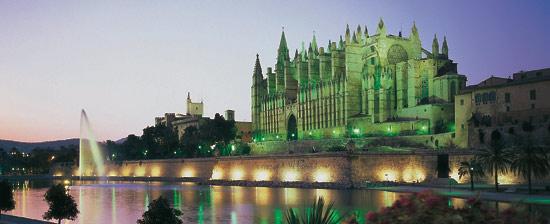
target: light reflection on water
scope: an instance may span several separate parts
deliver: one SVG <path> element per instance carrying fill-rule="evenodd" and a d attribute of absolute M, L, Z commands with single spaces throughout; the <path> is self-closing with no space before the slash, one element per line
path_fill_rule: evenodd
<path fill-rule="evenodd" d="M 146 209 L 148 203 L 162 195 L 169 200 L 175 208 L 182 210 L 184 223 L 284 223 L 284 213 L 289 207 L 302 208 L 310 204 L 318 197 L 323 197 L 328 201 L 334 201 L 339 214 L 345 215 L 352 212 L 356 213 L 360 223 L 364 223 L 365 213 L 390 205 L 404 193 L 398 193 L 368 190 L 339 190 L 317 189 L 279 188 L 222 186 L 201 186 L 189 183 L 133 182 L 113 182 L 103 183 L 82 181 L 70 187 L 70 194 L 76 199 L 80 212 L 78 220 L 65 223 L 134 223 Z M 41 219 L 42 215 L 47 209 L 47 204 L 43 200 L 43 195 L 52 182 L 21 181 L 15 184 L 16 189 L 15 193 L 16 207 L 10 214 L 37 219 Z M 454 198 L 449 201 L 450 206 L 463 207 L 466 200 Z M 504 209 L 511 206 L 507 203 L 500 203 L 490 202 L 489 205 Z"/>

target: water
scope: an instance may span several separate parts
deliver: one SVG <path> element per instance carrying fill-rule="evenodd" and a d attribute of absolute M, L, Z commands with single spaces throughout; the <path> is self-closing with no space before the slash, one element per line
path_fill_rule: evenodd
<path fill-rule="evenodd" d="M 301 208 L 312 203 L 316 197 L 321 196 L 330 201 L 334 201 L 339 214 L 357 213 L 360 223 L 364 223 L 364 217 L 367 212 L 391 205 L 399 196 L 407 193 L 397 193 L 369 190 L 337 190 L 315 189 L 279 188 L 224 186 L 201 186 L 190 183 L 138 182 L 76 182 L 70 188 L 70 193 L 75 199 L 79 207 L 80 213 L 77 221 L 63 223 L 135 223 L 141 216 L 149 202 L 161 195 L 169 200 L 175 208 L 182 210 L 184 223 L 284 223 L 284 212 L 290 207 Z M 10 214 L 39 219 L 47 209 L 47 205 L 43 200 L 43 195 L 52 182 L 22 181 L 16 183 L 15 199 L 17 203 L 16 209 Z M 465 199 L 451 199 L 453 206 L 460 207 L 464 205 Z M 508 208 L 511 204 L 490 202 L 489 206 L 497 206 L 501 209 Z M 535 206 L 536 208 L 550 214 L 550 207 Z"/>
<path fill-rule="evenodd" d="M 105 176 L 104 157 L 102 150 L 97 142 L 87 115 L 83 109 L 81 112 L 80 131 L 79 164 L 78 176 Z"/>

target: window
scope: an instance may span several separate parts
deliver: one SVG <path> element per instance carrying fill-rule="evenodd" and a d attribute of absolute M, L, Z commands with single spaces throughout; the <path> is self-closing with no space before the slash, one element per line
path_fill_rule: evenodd
<path fill-rule="evenodd" d="M 461 99 L 460 101 L 460 105 L 464 105 L 464 99 Z"/>
<path fill-rule="evenodd" d="M 461 129 L 464 130 L 464 124 L 461 124 Z"/>
<path fill-rule="evenodd" d="M 511 94 L 509 93 L 505 93 L 505 103 L 510 103 L 511 101 Z"/>
<path fill-rule="evenodd" d="M 530 94 L 529 92 L 530 98 L 532 100 L 536 100 L 536 90 L 530 90 Z"/>
<path fill-rule="evenodd" d="M 482 99 L 482 95 L 480 94 L 476 94 L 475 97 L 475 101 L 476 105 L 479 105 L 481 103 Z"/>
<path fill-rule="evenodd" d="M 506 106 L 506 112 L 509 112 L 510 111 L 510 107 L 508 106 Z"/>
<path fill-rule="evenodd" d="M 489 99 L 489 94 L 487 93 L 483 93 L 482 96 L 482 100 L 483 104 L 487 104 L 487 103 Z"/>
<path fill-rule="evenodd" d="M 535 109 L 535 104 L 531 104 L 531 109 Z"/>
<path fill-rule="evenodd" d="M 496 92 L 494 91 L 490 92 L 489 91 L 488 98 L 488 99 L 490 103 L 494 103 L 496 100 Z"/>

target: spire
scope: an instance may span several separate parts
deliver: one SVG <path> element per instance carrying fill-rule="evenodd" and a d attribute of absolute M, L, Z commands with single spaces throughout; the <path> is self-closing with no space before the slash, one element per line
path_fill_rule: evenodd
<path fill-rule="evenodd" d="M 294 59 L 296 60 L 298 57 L 298 48 L 297 50 L 296 48 L 295 53 Z"/>
<path fill-rule="evenodd" d="M 446 38 L 446 36 L 444 36 L 444 38 L 442 46 L 442 53 L 447 59 L 448 57 L 448 46 Z"/>
<path fill-rule="evenodd" d="M 191 100 L 190 96 L 190 92 L 188 92 L 187 96 L 187 100 L 190 101 Z"/>
<path fill-rule="evenodd" d="M 302 61 L 305 61 L 307 57 L 306 46 L 305 48 L 305 44 L 302 40 L 302 48 L 300 50 L 300 55 L 302 55 Z"/>
<path fill-rule="evenodd" d="M 377 33 L 378 34 L 382 35 L 380 36 L 385 36 L 386 34 L 386 28 L 385 26 L 382 18 L 381 17 L 378 24 Z"/>
<path fill-rule="evenodd" d="M 365 24 L 364 29 L 364 34 L 365 38 L 369 38 L 367 37 L 369 36 L 367 27 Z"/>
<path fill-rule="evenodd" d="M 327 51 L 325 52 L 329 53 L 332 51 L 330 50 L 332 45 L 332 44 L 331 40 L 328 41 Z"/>
<path fill-rule="evenodd" d="M 413 37 L 418 37 L 418 32 L 415 21 L 413 21 L 413 25 L 411 29 L 411 32 Z"/>
<path fill-rule="evenodd" d="M 256 54 L 256 59 L 254 68 L 253 77 L 254 83 L 260 83 L 263 79 L 262 70 L 259 58 L 259 54 Z"/>
<path fill-rule="evenodd" d="M 437 58 L 439 54 L 439 46 L 437 36 L 438 35 L 434 34 L 434 38 L 432 44 L 432 54 L 434 58 Z"/>
<path fill-rule="evenodd" d="M 346 27 L 345 38 L 346 42 L 350 42 L 349 41 L 351 37 L 349 26 L 347 23 Z"/>
<path fill-rule="evenodd" d="M 344 42 L 341 35 L 340 36 L 339 44 L 338 48 L 340 49 L 344 49 Z"/>
<path fill-rule="evenodd" d="M 353 34 L 352 41 L 353 43 L 357 43 L 358 42 L 357 39 L 355 31 Z"/>
<path fill-rule="evenodd" d="M 282 59 L 288 59 L 289 57 L 288 55 L 289 51 L 287 45 L 287 43 L 284 31 L 284 26 L 282 32 L 279 46 L 278 51 L 278 61 Z"/>
<path fill-rule="evenodd" d="M 315 31 L 313 31 L 312 46 L 314 49 L 318 49 L 318 47 L 316 39 Z"/>
<path fill-rule="evenodd" d="M 363 35 L 360 25 L 358 25 L 357 28 L 356 32 L 356 36 L 357 42 L 362 43 L 362 35 Z"/>

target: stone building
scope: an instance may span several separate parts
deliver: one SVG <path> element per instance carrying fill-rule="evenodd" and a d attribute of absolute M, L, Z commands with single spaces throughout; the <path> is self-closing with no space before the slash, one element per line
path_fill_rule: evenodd
<path fill-rule="evenodd" d="M 486 146 L 491 142 L 492 133 L 498 131 L 504 139 L 513 140 L 515 136 L 521 136 L 525 125 L 534 127 L 533 134 L 539 137 L 538 139 L 548 139 L 550 131 L 550 101 L 545 97 L 550 97 L 550 68 L 518 72 L 507 78 L 491 77 L 477 84 L 464 88 L 456 97 L 455 103 L 456 143 L 461 147 L 469 147 L 476 148 Z"/>
<path fill-rule="evenodd" d="M 155 117 L 155 125 L 164 125 L 173 128 L 177 133 L 180 139 L 184 134 L 186 128 L 193 126 L 199 128 L 202 123 L 203 125 L 205 121 L 211 119 L 208 117 L 204 117 L 203 112 L 204 106 L 203 101 L 199 102 L 194 102 L 191 100 L 190 93 L 188 93 L 186 103 L 186 114 L 169 113 L 165 113 L 164 117 Z M 229 120 L 233 120 L 235 122 L 235 126 L 237 134 L 236 138 L 244 142 L 251 142 L 252 137 L 251 136 L 251 122 L 243 121 L 236 121 L 235 120 L 235 110 L 226 110 L 224 119 Z"/>
<path fill-rule="evenodd" d="M 264 76 L 258 55 L 254 67 L 252 88 L 252 122 L 255 141 L 310 139 L 373 136 L 384 136 L 426 134 L 451 131 L 454 120 L 454 95 L 465 86 L 466 77 L 457 73 L 457 64 L 448 58 L 449 50 L 445 37 L 440 51 L 438 38 L 434 36 L 431 51 L 422 47 L 417 28 L 413 23 L 410 36 L 388 34 L 384 22 L 380 20 L 375 34 L 370 35 L 365 27 L 359 27 L 353 32 L 347 26 L 344 37 L 335 42 L 330 41 L 326 47 L 319 47 L 314 35 L 307 49 L 296 50 L 291 59 L 284 31 L 281 36 L 275 69 L 268 67 Z"/>
<path fill-rule="evenodd" d="M 187 110 L 186 114 L 166 113 L 164 117 L 155 117 L 155 125 L 163 125 L 174 128 L 178 133 L 178 135 L 181 139 L 187 127 L 194 126 L 198 128 L 202 119 L 210 119 L 203 116 L 203 102 L 192 102 L 189 91 L 188 93 L 186 102 Z"/>

